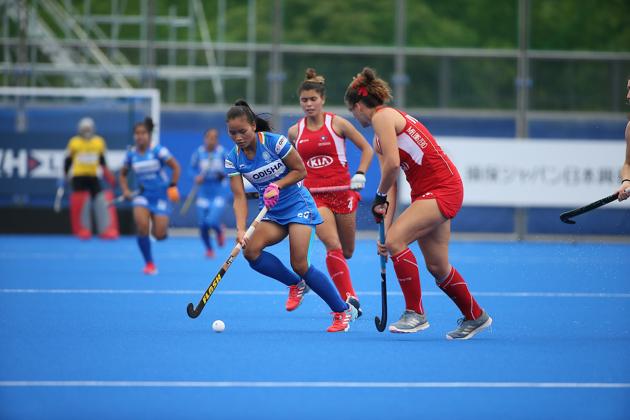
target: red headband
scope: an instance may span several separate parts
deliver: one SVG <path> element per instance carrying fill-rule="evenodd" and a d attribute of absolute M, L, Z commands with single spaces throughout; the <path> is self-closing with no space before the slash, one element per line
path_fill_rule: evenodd
<path fill-rule="evenodd" d="M 361 96 L 366 97 L 368 96 L 368 92 L 367 87 L 363 86 L 362 86 L 357 89 L 357 93 Z"/>

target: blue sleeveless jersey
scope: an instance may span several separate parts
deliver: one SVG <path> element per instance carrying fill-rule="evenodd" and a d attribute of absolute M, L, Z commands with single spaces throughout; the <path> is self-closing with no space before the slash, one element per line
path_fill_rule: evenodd
<path fill-rule="evenodd" d="M 169 178 L 166 173 L 165 169 L 166 163 L 172 156 L 168 149 L 160 145 L 147 149 L 144 153 L 140 153 L 135 146 L 128 149 L 126 157 L 123 165 L 134 172 L 138 184 L 142 192 L 134 198 L 133 205 L 147 208 L 153 213 L 166 215 L 170 214 L 171 207 L 170 203 L 167 199 L 166 190 L 169 184 Z"/>
<path fill-rule="evenodd" d="M 263 207 L 262 195 L 269 184 L 285 177 L 290 170 L 282 161 L 294 148 L 285 136 L 267 132 L 257 132 L 256 154 L 252 160 L 248 159 L 243 151 L 236 146 L 229 152 L 225 160 L 225 170 L 229 177 L 241 175 L 255 187 L 260 195 L 259 208 Z M 278 203 L 267 213 L 266 220 L 270 220 L 282 225 L 293 223 L 316 225 L 323 222 L 312 197 L 300 182 L 281 189 Z"/>
<path fill-rule="evenodd" d="M 198 196 L 205 198 L 211 198 L 225 195 L 227 186 L 225 169 L 224 164 L 226 156 L 226 152 L 222 145 L 218 145 L 213 151 L 208 152 L 205 146 L 201 146 L 193 152 L 190 163 L 191 175 L 195 176 L 203 174 L 204 180 L 199 189 Z"/>

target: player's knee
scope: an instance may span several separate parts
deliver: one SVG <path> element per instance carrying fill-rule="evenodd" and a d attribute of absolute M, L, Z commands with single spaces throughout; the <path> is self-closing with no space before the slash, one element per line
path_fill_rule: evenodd
<path fill-rule="evenodd" d="M 332 251 L 337 250 L 342 248 L 341 242 L 333 240 L 331 241 L 327 241 L 325 242 L 326 250 L 328 251 Z"/>
<path fill-rule="evenodd" d="M 306 259 L 307 258 L 293 259 L 292 257 L 291 261 L 291 265 L 294 272 L 300 276 L 304 276 L 308 270 L 308 263 Z"/>
<path fill-rule="evenodd" d="M 136 229 L 139 236 L 148 236 L 149 234 L 149 226 L 144 224 L 138 224 Z"/>
<path fill-rule="evenodd" d="M 243 250 L 243 254 L 245 258 L 248 262 L 252 262 L 256 260 L 257 260 L 261 253 L 259 249 L 248 246 Z"/>
<path fill-rule="evenodd" d="M 406 244 L 396 240 L 395 238 L 387 238 L 385 242 L 385 246 L 387 249 L 390 255 L 394 255 L 397 254 L 405 249 L 406 245 Z"/>
<path fill-rule="evenodd" d="M 152 232 L 152 236 L 158 241 L 161 241 L 166 239 L 168 235 L 166 229 L 157 229 L 153 228 L 151 234 Z"/>
<path fill-rule="evenodd" d="M 449 264 L 444 264 L 427 262 L 426 267 L 429 272 L 434 278 L 438 282 L 448 274 L 449 268 Z"/>

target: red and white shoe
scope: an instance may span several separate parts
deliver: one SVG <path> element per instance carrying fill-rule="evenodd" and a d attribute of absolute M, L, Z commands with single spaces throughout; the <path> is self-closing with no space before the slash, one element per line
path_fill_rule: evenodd
<path fill-rule="evenodd" d="M 211 259 L 215 257 L 215 253 L 214 250 L 210 249 L 207 249 L 205 255 L 207 258 Z"/>
<path fill-rule="evenodd" d="M 348 304 L 348 309 L 342 312 L 333 312 L 333 322 L 331 326 L 327 329 L 327 332 L 345 332 L 349 330 L 350 326 L 349 324 L 355 320 L 358 316 L 358 311 L 352 304 Z"/>
<path fill-rule="evenodd" d="M 146 264 L 143 270 L 143 273 L 147 275 L 156 275 L 158 272 L 157 268 L 153 262 L 150 262 Z"/>
<path fill-rule="evenodd" d="M 310 290 L 303 279 L 298 284 L 289 286 L 289 293 L 288 298 L 286 302 L 286 310 L 291 311 L 295 310 L 301 303 L 304 297 L 304 294 Z"/>
<path fill-rule="evenodd" d="M 78 231 L 76 234 L 77 237 L 82 240 L 87 240 L 91 239 L 92 234 L 90 230 L 88 229 L 82 228 L 78 230 Z"/>
<path fill-rule="evenodd" d="M 106 240 L 116 240 L 119 238 L 119 234 L 117 232 L 113 231 L 106 231 L 100 235 L 99 236 L 101 239 Z"/>

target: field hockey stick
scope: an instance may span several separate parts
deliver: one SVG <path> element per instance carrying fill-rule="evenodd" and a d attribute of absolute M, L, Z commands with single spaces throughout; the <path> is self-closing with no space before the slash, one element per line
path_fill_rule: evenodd
<path fill-rule="evenodd" d="M 108 207 L 114 206 L 123 202 L 127 200 L 127 198 L 123 195 L 119 195 L 107 203 Z M 135 190 L 137 191 L 132 191 L 131 195 L 132 196 L 128 199 L 131 200 L 136 197 L 139 193 L 139 191 Z"/>
<path fill-rule="evenodd" d="M 349 190 L 351 188 L 348 185 L 344 186 L 321 187 L 317 187 L 308 189 L 309 192 L 314 193 L 321 193 L 341 191 Z M 247 192 L 245 194 L 247 199 L 255 199 L 259 198 L 259 192 Z"/>
<path fill-rule="evenodd" d="M 347 185 L 342 186 L 321 187 L 308 188 L 309 192 L 314 193 L 321 193 L 332 192 L 349 190 L 351 186 Z"/>
<path fill-rule="evenodd" d="M 195 183 L 193 187 L 191 189 L 185 201 L 180 210 L 180 215 L 182 215 L 186 214 L 190 207 L 193 201 L 196 196 L 199 189 L 199 184 Z"/>
<path fill-rule="evenodd" d="M 62 199 L 64 195 L 65 191 L 65 190 L 64 186 L 59 186 L 56 191 L 55 199 L 54 202 L 53 209 L 55 213 L 59 213 L 61 210 Z"/>
<path fill-rule="evenodd" d="M 197 318 L 204 308 L 207 302 L 231 265 L 242 249 L 242 244 L 238 242 L 231 252 L 228 258 L 214 278 L 203 295 L 196 308 L 194 307 L 193 303 L 189 303 L 187 307 L 187 313 L 190 318 Z M 247 230 L 244 238 L 246 239 L 250 238 L 256 228 L 268 211 L 268 207 L 263 207 Z"/>
<path fill-rule="evenodd" d="M 387 322 L 387 300 L 386 277 L 386 266 L 387 256 L 380 256 L 381 280 L 381 296 L 382 308 L 381 319 L 377 315 L 375 318 L 375 323 L 376 327 L 379 332 L 384 332 Z M 379 223 L 379 242 L 384 245 L 385 242 L 385 235 L 384 220 Z"/>
<path fill-rule="evenodd" d="M 615 193 L 582 207 L 577 208 L 573 210 L 565 212 L 560 215 L 560 220 L 565 223 L 570 224 L 575 224 L 576 222 L 570 218 L 572 218 L 590 211 L 607 204 L 618 199 L 619 192 L 615 192 Z M 625 191 L 628 192 L 628 189 Z"/>

